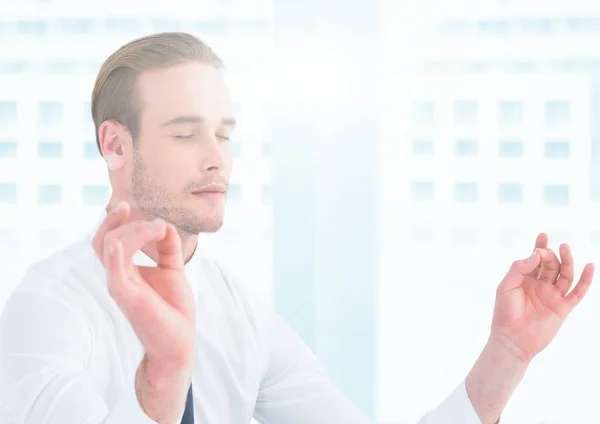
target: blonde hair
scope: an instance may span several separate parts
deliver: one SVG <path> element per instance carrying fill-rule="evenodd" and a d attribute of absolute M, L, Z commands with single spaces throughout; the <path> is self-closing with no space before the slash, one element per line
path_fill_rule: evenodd
<path fill-rule="evenodd" d="M 135 142 L 139 135 L 139 122 L 141 107 L 137 93 L 137 82 L 140 74 L 148 70 L 164 68 L 191 61 L 197 61 L 211 64 L 218 68 L 223 68 L 223 62 L 213 51 L 209 46 L 193 35 L 179 32 L 168 32 L 149 35 L 129 42 L 110 55 L 100 68 L 95 83 L 91 100 L 91 111 L 95 129 L 97 146 L 101 153 L 98 130 L 101 124 L 108 120 L 117 121 L 127 129 Z"/>

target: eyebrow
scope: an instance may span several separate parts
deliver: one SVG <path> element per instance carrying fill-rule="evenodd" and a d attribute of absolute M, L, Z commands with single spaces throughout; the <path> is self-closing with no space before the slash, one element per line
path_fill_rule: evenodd
<path fill-rule="evenodd" d="M 182 124 L 193 124 L 202 123 L 206 121 L 205 117 L 194 115 L 187 115 L 185 116 L 178 116 L 168 120 L 161 125 L 163 127 Z M 235 118 L 231 117 L 225 117 L 221 119 L 221 124 L 227 126 L 235 126 L 236 122 Z"/>

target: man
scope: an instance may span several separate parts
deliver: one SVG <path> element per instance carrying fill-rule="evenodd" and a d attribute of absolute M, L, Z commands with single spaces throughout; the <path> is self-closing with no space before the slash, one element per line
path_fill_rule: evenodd
<path fill-rule="evenodd" d="M 92 236 L 33 265 L 6 304 L 0 323 L 0 400 L 5 422 L 33 424 L 96 424 L 149 423 L 246 424 L 253 418 L 265 424 L 366 424 L 370 421 L 333 386 L 303 341 L 269 308 L 254 299 L 243 285 L 223 267 L 204 257 L 197 246 L 199 233 L 217 231 L 222 225 L 227 186 L 233 164 L 229 141 L 235 125 L 232 104 L 221 71 L 222 61 L 202 41 L 183 33 L 162 33 L 135 40 L 111 55 L 101 68 L 91 98 L 98 145 L 108 165 L 113 192 L 100 225 Z M 490 338 L 468 376 L 443 403 L 423 417 L 420 424 L 495 423 L 533 358 L 551 341 L 567 316 L 588 291 L 594 270 L 589 263 L 572 291 L 573 260 L 567 245 L 560 246 L 560 260 L 547 246 L 547 237 L 541 234 L 530 258 L 515 261 L 498 287 Z"/>

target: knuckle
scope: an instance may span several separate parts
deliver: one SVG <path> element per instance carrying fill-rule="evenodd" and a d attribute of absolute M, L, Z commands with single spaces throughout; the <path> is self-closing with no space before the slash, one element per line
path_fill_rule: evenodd
<path fill-rule="evenodd" d="M 105 236 L 103 242 L 103 248 L 106 248 L 112 241 L 116 239 L 116 234 L 113 232 L 108 232 Z"/>

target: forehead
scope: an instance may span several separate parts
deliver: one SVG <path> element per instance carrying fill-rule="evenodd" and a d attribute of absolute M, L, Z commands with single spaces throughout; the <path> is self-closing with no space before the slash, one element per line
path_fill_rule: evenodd
<path fill-rule="evenodd" d="M 138 83 L 138 92 L 142 107 L 142 115 L 149 115 L 153 118 L 168 119 L 174 116 L 197 115 L 216 120 L 233 115 L 233 107 L 228 88 L 222 71 L 209 64 L 203 64 L 196 62 L 191 62 L 162 69 L 158 69 L 144 72 L 140 77 Z"/>

